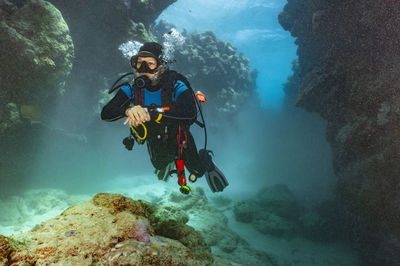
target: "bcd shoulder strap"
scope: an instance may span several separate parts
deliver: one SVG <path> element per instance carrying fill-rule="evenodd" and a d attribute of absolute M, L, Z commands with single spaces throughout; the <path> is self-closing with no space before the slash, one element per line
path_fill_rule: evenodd
<path fill-rule="evenodd" d="M 174 85 L 176 81 L 176 76 L 177 72 L 176 71 L 168 70 L 162 75 L 166 75 L 164 76 L 165 78 L 163 84 L 161 84 L 162 88 L 161 98 L 162 106 L 167 107 L 167 106 L 171 106 L 173 104 L 172 100 L 172 96 L 174 91 Z"/>

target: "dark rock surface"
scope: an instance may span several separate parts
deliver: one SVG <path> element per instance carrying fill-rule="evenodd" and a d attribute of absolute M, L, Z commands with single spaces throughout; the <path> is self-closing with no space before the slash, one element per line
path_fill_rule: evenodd
<path fill-rule="evenodd" d="M 59 11 L 47 1 L 28 1 L 25 5 L 23 1 L 19 1 L 15 4 L 7 1 L 0 1 L 0 8 L 0 113 L 0 134 L 13 127 L 21 124 L 23 118 L 41 121 L 56 97 L 63 95 L 65 82 L 72 68 L 72 60 L 74 53 L 74 48 L 68 27 Z"/>
<path fill-rule="evenodd" d="M 304 210 L 298 205 L 295 197 L 286 185 L 280 184 L 267 187 L 260 190 L 254 199 L 244 200 L 236 203 L 233 209 L 233 212 L 237 221 L 247 223 L 251 223 L 260 233 L 283 237 L 288 236 L 293 236 L 300 231 L 299 217 L 304 214 Z"/>
<path fill-rule="evenodd" d="M 376 265 L 392 265 L 399 264 L 398 256 L 392 255 L 400 253 L 399 245 L 395 245 L 400 237 L 400 196 L 399 192 L 400 184 L 398 177 L 400 172 L 400 142 L 398 138 L 400 130 L 400 108 L 399 79 L 400 53 L 399 44 L 400 38 L 398 13 L 400 9 L 400 3 L 396 1 L 377 2 L 372 0 L 364 1 L 304 1 L 290 0 L 279 17 L 281 25 L 297 39 L 299 62 L 299 76 L 301 83 L 297 105 L 311 112 L 318 112 L 327 122 L 327 137 L 333 149 L 335 171 L 339 178 L 337 192 L 353 218 L 353 237 L 359 244 L 367 262 Z"/>
<path fill-rule="evenodd" d="M 280 184 L 262 188 L 254 198 L 240 201 L 233 206 L 233 212 L 235 220 L 242 223 L 248 223 L 261 233 L 267 235 L 286 238 L 301 237 L 314 241 L 327 243 L 334 242 L 344 242 L 348 241 L 348 234 L 349 230 L 342 207 L 335 200 L 327 200 L 313 206 L 305 206 L 300 204 L 298 199 L 286 185 Z"/>

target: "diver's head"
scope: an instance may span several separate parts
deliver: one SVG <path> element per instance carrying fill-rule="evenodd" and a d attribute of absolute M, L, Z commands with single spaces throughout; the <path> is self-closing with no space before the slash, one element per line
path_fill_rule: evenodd
<path fill-rule="evenodd" d="M 143 44 L 139 51 L 137 55 L 133 56 L 131 59 L 131 65 L 136 71 L 138 77 L 143 76 L 147 76 L 151 80 L 153 85 L 158 82 L 165 68 L 165 62 L 163 59 L 163 47 L 159 44 L 155 42 L 148 42 Z"/>

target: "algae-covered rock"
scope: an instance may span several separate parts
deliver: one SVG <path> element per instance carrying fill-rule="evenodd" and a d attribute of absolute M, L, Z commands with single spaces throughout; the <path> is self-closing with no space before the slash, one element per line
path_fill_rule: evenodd
<path fill-rule="evenodd" d="M 38 107 L 45 108 L 56 97 L 63 93 L 64 83 L 72 68 L 73 46 L 68 27 L 59 11 L 51 3 L 41 0 L 33 0 L 20 7 L 10 4 L 13 8 L 7 12 L 0 8 L 0 14 L 3 19 L 0 22 L 0 85 L 2 89 L 0 96 L 0 102 L 11 102 L 17 105 L 18 112 L 21 105 L 26 104 L 33 104 Z M 3 109 L 4 105 L 0 107 L 0 128 L 5 129 L 13 125 L 8 122 L 13 120 L 10 113 Z"/>
<path fill-rule="evenodd" d="M 278 236 L 290 236 L 299 231 L 298 218 L 305 212 L 298 204 L 295 197 L 286 185 L 281 184 L 277 184 L 268 187 L 262 188 L 257 194 L 256 198 L 251 200 L 250 199 L 241 201 L 235 204 L 233 210 L 236 220 L 240 222 L 250 223 L 259 231 L 264 234 L 268 234 Z"/>
<path fill-rule="evenodd" d="M 293 194 L 285 184 L 277 184 L 272 186 L 261 189 L 257 195 L 257 202 L 266 210 L 279 216 L 293 219 L 297 217 L 302 213 L 302 209 L 298 205 L 296 198 Z"/>
<path fill-rule="evenodd" d="M 214 195 L 210 198 L 212 202 L 216 207 L 220 207 L 222 208 L 226 207 L 226 208 L 230 207 L 230 206 L 233 202 L 232 198 L 226 195 Z"/>
<path fill-rule="evenodd" d="M 207 101 L 211 107 L 212 114 L 216 116 L 225 115 L 232 115 L 238 111 L 240 107 L 255 91 L 255 83 L 256 73 L 251 69 L 249 59 L 241 53 L 237 53 L 236 48 L 229 43 L 218 39 L 212 31 L 188 33 L 185 30 L 181 35 L 186 39 L 182 46 L 175 47 L 175 55 L 176 63 L 171 67 L 186 76 L 189 80 L 193 89 L 202 91 L 207 97 Z M 169 24 L 165 21 L 161 20 L 156 27 L 158 35 L 158 39 L 161 40 L 161 35 L 170 32 L 172 28 L 177 28 L 173 25 Z"/>
<path fill-rule="evenodd" d="M 103 193 L 99 193 L 94 196 L 92 200 L 95 205 L 101 207 L 108 208 L 112 214 L 116 214 L 122 212 L 127 211 L 141 216 L 148 217 L 150 208 L 147 204 L 141 201 L 135 201 L 130 198 L 124 197 L 118 194 Z"/>
<path fill-rule="evenodd" d="M 8 240 L 8 239 L 1 235 L 0 236 L 0 265 L 6 265 L 8 261 L 8 255 L 10 254 L 11 250 L 11 246 Z"/>
<path fill-rule="evenodd" d="M 189 196 L 183 194 L 177 191 L 172 191 L 170 194 L 168 199 L 171 204 L 172 202 L 175 206 L 179 206 L 180 209 L 187 210 L 198 207 L 205 206 L 208 202 L 208 200 L 206 196 L 202 187 L 191 187 L 191 192 Z"/>
<path fill-rule="evenodd" d="M 163 223 L 170 221 L 175 221 L 182 224 L 186 224 L 189 220 L 189 218 L 185 211 L 181 209 L 171 206 L 164 206 L 159 208 L 155 207 L 154 208 L 150 218 L 154 227 L 156 228 L 160 228 Z"/>
<path fill-rule="evenodd" d="M 262 233 L 272 235 L 279 237 L 288 237 L 293 236 L 297 229 L 297 225 L 296 222 L 291 220 L 284 217 L 278 216 L 274 214 L 264 214 L 253 222 L 255 228 Z"/>
<path fill-rule="evenodd" d="M 257 209 L 258 207 L 256 202 L 251 200 L 244 200 L 246 201 L 241 201 L 235 204 L 233 210 L 235 217 L 236 221 L 243 222 L 247 223 L 252 222 L 255 217 L 258 210 Z"/>
<path fill-rule="evenodd" d="M 189 219 L 187 214 L 181 209 L 171 206 L 153 206 L 152 214 L 150 217 L 151 221 L 156 233 L 165 237 L 177 240 L 190 249 L 196 258 L 207 261 L 212 262 L 211 250 L 206 243 L 200 233 L 194 230 L 193 227 L 186 225 Z"/>
<path fill-rule="evenodd" d="M 147 207 L 145 203 L 116 194 L 99 193 L 92 200 L 69 208 L 60 215 L 25 233 L 14 235 L 11 240 L 15 244 L 9 256 L 9 263 L 21 265 L 29 264 L 90 265 L 97 263 L 104 265 L 114 264 L 119 265 L 123 264 L 128 265 L 205 265 L 210 263 L 207 259 L 203 261 L 197 257 L 183 244 L 177 241 L 156 235 L 147 217 Z M 0 254 L 5 254 L 9 248 L 4 248 Z M 7 244 L 1 246 L 7 247 Z"/>

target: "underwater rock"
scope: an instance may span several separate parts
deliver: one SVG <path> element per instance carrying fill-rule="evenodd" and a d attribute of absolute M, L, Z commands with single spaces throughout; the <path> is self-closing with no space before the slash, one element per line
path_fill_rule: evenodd
<path fill-rule="evenodd" d="M 237 249 L 239 240 L 238 241 L 238 237 L 233 235 L 228 235 L 222 239 L 218 245 L 218 246 L 222 251 L 227 253 L 231 253 Z"/>
<path fill-rule="evenodd" d="M 212 262 L 211 250 L 200 233 L 193 229 L 194 228 L 185 224 L 189 221 L 189 216 L 184 212 L 190 208 L 195 208 L 193 204 L 185 204 L 186 201 L 198 200 L 196 197 L 189 197 L 178 192 L 174 191 L 169 194 L 169 201 L 159 202 L 153 205 L 150 219 L 156 233 L 162 236 L 177 240 L 189 248 L 195 257 L 202 260 Z M 180 200 L 177 200 L 181 194 L 184 197 Z M 192 192 L 197 189 L 193 186 Z M 175 203 L 174 205 L 170 203 Z"/>
<path fill-rule="evenodd" d="M 301 225 L 301 233 L 309 239 L 319 241 L 330 242 L 334 241 L 338 242 L 340 241 L 349 242 L 351 233 L 351 226 L 348 222 L 349 218 L 338 198 L 334 198 L 322 202 L 312 210 L 306 213 L 299 218 L 299 221 Z"/>
<path fill-rule="evenodd" d="M 147 218 L 149 214 L 149 206 L 145 203 L 140 200 L 136 201 L 130 198 L 124 197 L 118 194 L 103 193 L 99 193 L 94 196 L 92 200 L 94 205 L 101 207 L 104 207 L 110 209 L 111 214 L 115 214 L 127 211 Z"/>
<path fill-rule="evenodd" d="M 258 192 L 255 200 L 244 200 L 235 204 L 233 210 L 236 220 L 240 222 L 251 223 L 256 229 L 262 233 L 278 236 L 289 236 L 298 231 L 298 217 L 303 214 L 303 210 L 297 203 L 296 199 L 293 194 L 285 184 L 277 184 L 275 185 L 263 188 Z"/>
<path fill-rule="evenodd" d="M 264 213 L 258 217 L 253 222 L 254 227 L 261 233 L 266 234 L 273 235 L 279 237 L 291 237 L 296 233 L 298 225 L 293 221 L 284 217 L 278 216 L 272 213 L 268 214 Z"/>
<path fill-rule="evenodd" d="M 11 247 L 9 241 L 4 236 L 0 235 L 0 265 L 7 265 L 8 260 L 7 258 L 11 251 Z"/>
<path fill-rule="evenodd" d="M 257 197 L 257 201 L 262 207 L 266 212 L 272 213 L 279 216 L 291 219 L 296 219 L 302 213 L 302 209 L 298 205 L 297 201 L 293 194 L 285 184 L 277 184 L 272 186 L 263 188 L 258 192 Z"/>
<path fill-rule="evenodd" d="M 179 208 L 177 208 L 173 206 L 169 206 L 163 205 L 163 207 L 157 207 L 157 205 L 155 205 L 152 210 L 152 213 L 150 217 L 151 220 L 154 228 L 160 228 L 163 223 L 171 221 L 175 221 L 181 224 L 186 224 L 189 220 L 189 218 L 185 211 Z"/>
<path fill-rule="evenodd" d="M 214 256 L 214 261 L 213 266 L 240 266 L 243 264 L 239 264 L 229 260 L 222 256 L 218 255 Z"/>
<path fill-rule="evenodd" d="M 207 204 L 208 200 L 206 196 L 202 187 L 193 187 L 195 186 L 191 187 L 191 191 L 190 196 L 185 195 L 177 191 L 172 191 L 169 195 L 168 201 L 183 210 L 188 210 L 197 207 L 205 206 Z"/>
<path fill-rule="evenodd" d="M 199 260 L 204 261 L 208 264 L 212 263 L 213 259 L 211 254 L 211 250 L 207 244 L 204 240 L 201 234 L 192 227 L 177 221 L 173 220 L 169 220 L 160 224 L 159 228 L 155 228 L 155 232 L 159 235 L 178 240 L 181 243 L 186 247 L 189 248 L 194 257 Z"/>
<path fill-rule="evenodd" d="M 235 217 L 236 221 L 248 223 L 252 222 L 255 217 L 258 210 L 258 206 L 256 202 L 251 200 L 244 200 L 246 201 L 241 201 L 235 204 L 233 210 Z"/>
<path fill-rule="evenodd" d="M 7 1 L 12 10 L 4 10 L 1 4 L 0 15 L 3 18 L 0 23 L 0 63 L 0 86 L 2 90 L 0 97 L 0 102 L 16 104 L 17 108 L 10 112 L 8 105 L 0 105 L 0 134 L 17 123 L 21 106 L 26 104 L 33 105 L 42 111 L 44 117 L 45 111 L 53 102 L 56 97 L 62 95 L 64 87 L 64 83 L 72 68 L 72 61 L 74 49 L 68 27 L 59 11 L 49 2 L 38 0 L 40 1 L 29 1 L 24 5 L 15 5 Z"/>
<path fill-rule="evenodd" d="M 25 233 L 17 234 L 9 238 L 12 247 L 8 263 L 21 265 L 46 264 L 81 265 L 90 265 L 94 263 L 105 265 L 115 264 L 144 265 L 180 265 L 184 264 L 195 265 L 206 265 L 211 263 L 208 256 L 205 261 L 196 259 L 192 252 L 180 242 L 160 236 L 156 236 L 153 228 L 147 218 L 151 207 L 140 201 L 136 201 L 117 194 L 100 193 L 94 196 L 92 200 L 69 208 L 60 215 L 43 223 L 40 227 Z M 7 243 L 0 237 L 0 246 L 1 254 L 9 253 Z M 200 252 L 201 247 L 197 246 L 196 252 Z"/>
<path fill-rule="evenodd" d="M 176 63 L 170 67 L 185 75 L 189 80 L 194 91 L 199 90 L 206 94 L 208 103 L 213 107 L 212 113 L 217 116 L 223 114 L 227 115 L 235 113 L 239 108 L 255 91 L 255 73 L 250 67 L 249 59 L 241 53 L 237 54 L 236 49 L 229 43 L 218 39 L 212 31 L 207 31 L 203 33 L 187 33 L 185 30 L 182 34 L 185 39 L 185 43 L 176 49 L 175 55 Z M 162 34 L 167 33 L 175 26 L 161 20 L 155 27 L 157 37 L 161 40 Z"/>
<path fill-rule="evenodd" d="M 211 198 L 212 203 L 217 207 L 229 207 L 233 202 L 232 198 L 226 195 L 213 195 Z"/>
<path fill-rule="evenodd" d="M 355 1 L 294 0 L 287 3 L 279 17 L 280 24 L 296 38 L 300 80 L 299 95 L 296 105 L 312 112 L 318 112 L 327 122 L 327 139 L 332 146 L 334 157 L 334 169 L 339 179 L 336 191 L 344 203 L 345 211 L 351 214 L 352 232 L 353 239 L 359 246 L 365 260 L 372 265 L 383 265 L 376 255 L 379 249 L 380 256 L 393 264 L 400 264 L 399 258 L 393 255 L 400 253 L 399 245 L 385 245 L 387 239 L 399 239 L 400 195 L 398 191 L 400 184 L 398 177 L 400 170 L 400 144 L 398 140 L 400 129 L 400 99 L 398 91 L 400 84 L 400 50 L 398 49 L 400 40 L 398 13 L 400 9 L 400 2 L 396 1 L 377 2 L 373 0 Z"/>
<path fill-rule="evenodd" d="M 0 133 L 4 133 L 8 128 L 14 127 L 22 123 L 21 119 L 20 118 L 20 113 L 16 104 L 14 103 L 8 103 L 0 109 Z"/>
<path fill-rule="evenodd" d="M 232 262 L 240 263 L 244 265 L 277 265 L 274 257 L 270 254 L 266 252 L 260 252 L 252 249 L 248 243 L 229 227 L 228 220 L 223 211 L 211 206 L 207 199 L 202 187 L 191 186 L 192 193 L 188 195 L 184 195 L 181 193 L 172 192 L 161 200 L 153 205 L 153 211 L 150 217 L 153 226 L 157 234 L 178 240 L 189 231 L 193 228 L 200 233 L 203 240 L 195 240 L 199 237 L 195 236 L 188 244 L 204 246 L 204 242 L 213 250 L 213 256 L 220 255 L 224 257 L 224 261 L 230 261 L 226 264 L 218 264 L 220 260 L 215 260 L 214 265 L 236 265 Z M 181 226 L 187 222 L 188 228 Z M 199 254 L 204 254 L 204 249 L 200 249 L 203 251 Z"/>

